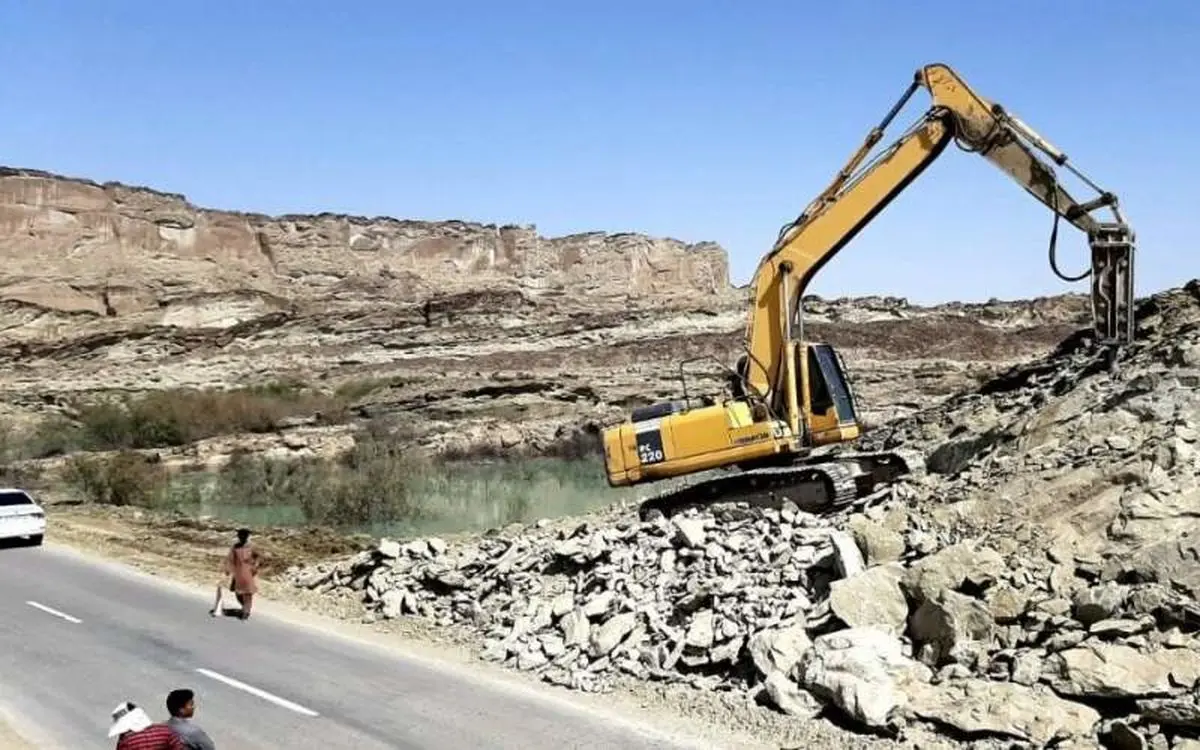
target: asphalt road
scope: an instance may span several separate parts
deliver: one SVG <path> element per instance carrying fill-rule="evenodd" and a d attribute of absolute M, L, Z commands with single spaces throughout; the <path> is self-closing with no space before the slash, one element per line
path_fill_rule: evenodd
<path fill-rule="evenodd" d="M 163 702 L 169 689 L 188 686 L 197 691 L 197 721 L 222 749 L 333 748 L 379 749 L 426 748 L 474 750 L 488 748 L 676 748 L 665 739 L 550 698 L 365 642 L 293 624 L 258 611 L 248 622 L 206 615 L 212 600 L 114 565 L 100 564 L 65 550 L 48 548 L 0 548 L 0 705 L 20 728 L 43 732 L 34 742 L 38 748 L 111 748 L 116 744 L 106 737 L 109 711 L 125 698 L 144 706 L 156 721 L 167 718 Z"/>

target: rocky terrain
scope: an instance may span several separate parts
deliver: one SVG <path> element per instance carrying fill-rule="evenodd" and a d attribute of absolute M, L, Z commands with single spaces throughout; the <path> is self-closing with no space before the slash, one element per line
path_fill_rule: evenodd
<path fill-rule="evenodd" d="M 739 351 L 749 292 L 729 286 L 725 253 L 717 246 L 626 234 L 588 234 L 544 239 L 533 228 L 329 215 L 274 217 L 196 207 L 180 195 L 114 183 L 103 184 L 30 170 L 0 168 L 0 407 L 14 424 L 70 412 L 75 399 L 104 393 L 235 386 L 287 379 L 346 396 L 350 421 L 397 418 L 427 446 L 464 451 L 492 447 L 541 451 L 582 425 L 620 416 L 633 406 L 681 394 L 677 364 L 682 358 L 711 357 L 687 368 L 691 393 L 721 388 L 720 364 L 731 363 Z M 868 420 L 879 424 L 991 377 L 999 368 L 1043 353 L 1084 320 L 1087 299 L 1070 295 L 1036 300 L 918 307 L 896 298 L 806 301 L 808 332 L 842 347 Z M 225 435 L 171 452 L 181 461 L 217 462 L 236 447 L 287 453 L 330 453 L 346 448 L 347 426 L 298 419 L 284 429 L 256 435 Z"/>
<path fill-rule="evenodd" d="M 807 515 L 785 500 L 778 508 L 717 507 L 641 522 L 631 508 L 504 529 L 477 538 L 386 540 L 352 557 L 292 569 L 287 576 L 299 588 L 358 597 L 369 619 L 421 618 L 472 637 L 482 657 L 582 691 L 604 691 L 625 680 L 686 685 L 694 691 L 747 695 L 797 719 L 835 722 L 865 736 L 898 739 L 933 730 L 947 743 L 986 747 L 1200 748 L 1200 571 L 1195 550 L 1200 524 L 1200 279 L 1138 302 L 1139 341 L 1117 353 L 1094 346 L 1084 332 L 1067 336 L 1048 354 L 1014 366 L 948 399 L 895 420 L 867 435 L 865 448 L 891 447 L 923 454 L 926 465 L 867 506 L 829 516 Z"/>
<path fill-rule="evenodd" d="M 1200 748 L 1200 615 L 1195 543 L 1200 515 L 1200 281 L 1140 302 L 1140 341 L 1114 358 L 1087 342 L 1085 296 L 919 307 L 899 298 L 805 299 L 806 333 L 840 347 L 871 429 L 861 446 L 919 452 L 923 466 L 867 506 L 825 517 L 785 504 L 772 510 L 722 506 L 642 523 L 630 507 L 446 538 L 383 539 L 367 547 L 333 532 L 264 530 L 262 538 L 277 565 L 266 584 L 274 598 L 284 583 L 305 598 L 333 601 L 377 625 L 428 626 L 472 645 L 479 658 L 588 694 L 649 685 L 691 705 L 716 695 L 745 715 L 784 717 L 810 746 L 905 743 L 910 746 Z M 689 392 L 713 391 L 740 348 L 749 290 L 730 286 L 722 248 L 630 234 L 588 234 L 546 239 L 531 228 L 329 215 L 275 217 L 199 208 L 178 194 L 0 167 L 0 408 L 10 428 L 77 412 L 81 400 L 102 395 L 297 382 L 328 397 L 264 430 L 226 432 L 155 450 L 166 462 L 216 464 L 240 449 L 276 455 L 335 454 L 353 445 L 356 426 L 395 425 L 429 448 L 537 453 L 642 403 L 680 396 L 679 360 L 708 357 L 687 369 Z M 81 545 L 98 544 L 209 574 L 223 533 L 200 519 L 166 520 L 137 508 L 56 508 L 61 531 Z"/>

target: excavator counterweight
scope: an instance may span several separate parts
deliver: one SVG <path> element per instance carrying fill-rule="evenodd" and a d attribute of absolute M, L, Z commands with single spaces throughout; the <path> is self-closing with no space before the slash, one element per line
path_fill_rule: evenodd
<path fill-rule="evenodd" d="M 686 399 L 637 409 L 620 423 L 606 427 L 602 436 L 608 482 L 615 487 L 682 478 L 684 486 L 672 486 L 642 504 L 643 517 L 655 511 L 669 513 L 689 505 L 732 500 L 777 504 L 787 499 L 812 512 L 862 501 L 911 470 L 910 458 L 895 452 L 857 453 L 841 449 L 862 435 L 856 400 L 841 357 L 830 344 L 805 340 L 801 302 L 808 284 L 823 267 L 953 143 L 988 160 L 1053 212 L 1049 251 L 1050 267 L 1061 280 L 1072 282 L 1091 277 L 1092 323 L 1098 342 L 1117 346 L 1134 340 L 1133 295 L 1134 234 L 1121 215 L 1115 195 L 1098 187 L 1069 162 L 1068 156 L 1007 110 L 975 93 L 948 65 L 930 64 L 917 71 L 910 86 L 825 189 L 794 220 L 783 227 L 776 242 L 760 262 L 752 282 L 754 299 L 748 311 L 743 354 L 729 371 L 730 398 L 694 406 Z M 1091 251 L 1090 269 L 1072 278 L 1058 269 L 1056 251 L 1058 224 L 1063 219 L 1085 234 Z M 923 87 L 934 100 L 930 108 L 892 144 L 868 161 L 873 148 L 910 98 Z M 1081 204 L 1060 184 L 1054 167 L 1067 169 L 1098 194 L 1093 200 Z M 1101 222 L 1092 213 L 1108 207 L 1114 218 Z"/>

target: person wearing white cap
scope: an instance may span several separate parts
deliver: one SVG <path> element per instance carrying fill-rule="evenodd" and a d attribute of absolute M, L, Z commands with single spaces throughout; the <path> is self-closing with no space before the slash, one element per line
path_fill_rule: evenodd
<path fill-rule="evenodd" d="M 186 750 L 178 737 L 166 724 L 154 724 L 143 709 L 130 701 L 124 701 L 112 710 L 112 721 L 108 733 L 109 738 L 119 738 L 115 750 Z"/>

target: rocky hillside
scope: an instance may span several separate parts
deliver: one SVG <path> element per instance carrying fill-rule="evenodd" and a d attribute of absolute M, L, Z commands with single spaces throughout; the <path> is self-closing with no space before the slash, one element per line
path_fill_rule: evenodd
<path fill-rule="evenodd" d="M 466 450 L 495 445 L 541 450 L 580 425 L 617 416 L 636 404 L 680 395 L 677 362 L 702 355 L 730 364 L 739 351 L 748 291 L 729 287 L 724 250 L 709 243 L 695 245 L 632 234 L 590 234 L 543 239 L 532 228 L 323 215 L 275 217 L 198 208 L 177 194 L 18 169 L 0 169 L 0 389 L 10 417 L 28 419 L 71 410 L 75 398 L 100 393 L 243 385 L 286 379 L 346 396 L 352 420 L 398 417 L 428 445 Z M 869 421 L 880 423 L 987 378 L 1002 367 L 1043 353 L 1083 320 L 1087 303 L 1081 295 L 1026 301 L 916 307 L 894 298 L 807 301 L 809 333 L 842 346 Z M 235 443 L 259 448 L 324 450 L 344 445 L 344 426 L 297 421 L 274 433 L 216 439 L 200 453 L 222 455 Z M 720 370 L 713 361 L 688 368 L 691 392 L 720 388 Z"/>
<path fill-rule="evenodd" d="M 611 511 L 583 520 L 543 523 L 451 543 L 435 538 L 388 542 L 348 559 L 290 571 L 296 586 L 359 598 L 372 618 L 420 617 L 473 634 L 481 656 L 575 689 L 599 692 L 637 680 L 764 700 L 784 713 L 807 720 L 830 719 L 868 737 L 938 733 L 942 741 L 909 746 L 1200 748 L 1200 583 L 1194 542 L 1200 531 L 1200 279 L 1138 303 L 1139 342 L 1115 354 L 1092 346 L 1084 333 L 1069 336 L 1051 352 L 875 432 L 866 442 L 923 453 L 928 465 L 869 507 L 818 518 L 784 500 L 778 508 L 721 507 L 641 522 L 631 510 Z"/>

